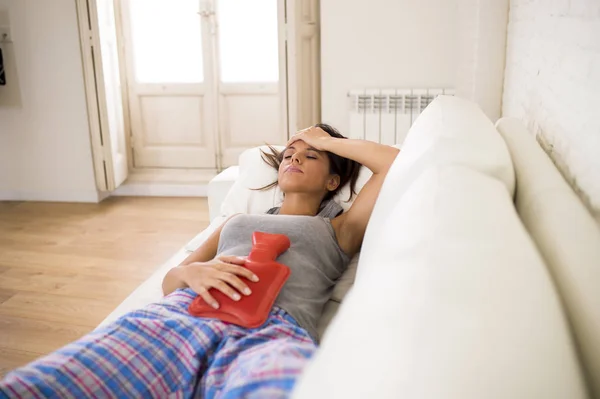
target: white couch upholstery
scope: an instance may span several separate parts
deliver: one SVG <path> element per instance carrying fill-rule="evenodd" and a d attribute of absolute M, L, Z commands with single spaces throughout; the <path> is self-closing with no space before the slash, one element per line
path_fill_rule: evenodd
<path fill-rule="evenodd" d="M 588 211 L 579 200 L 538 144 L 522 123 L 515 119 L 505 118 L 498 121 L 497 128 L 508 144 L 516 171 L 517 185 L 515 204 L 524 225 L 542 253 L 563 301 L 570 322 L 572 326 L 581 358 L 587 370 L 590 388 L 594 397 L 600 397 L 600 229 Z"/>
<path fill-rule="evenodd" d="M 231 166 L 220 173 L 210 181 L 207 192 L 208 196 L 209 216 L 211 222 L 221 214 L 221 206 L 232 186 L 238 179 L 239 175 L 239 166 Z"/>
<path fill-rule="evenodd" d="M 322 341 L 320 349 L 298 382 L 294 398 L 400 398 L 583 398 L 586 394 L 582 374 L 556 290 L 534 244 L 523 228 L 513 206 L 514 177 L 511 160 L 505 144 L 491 123 L 475 105 L 456 98 L 437 98 L 410 130 L 401 154 L 389 172 L 367 230 L 355 283 Z"/>
<path fill-rule="evenodd" d="M 467 168 L 455 166 L 435 166 L 422 174 L 388 213 L 388 217 L 378 231 L 378 241 L 369 249 L 369 261 L 360 260 L 359 269 L 369 268 L 370 273 L 361 273 L 321 343 L 321 348 L 299 381 L 295 398 L 553 398 L 584 398 L 585 393 L 577 360 L 558 297 L 542 261 L 514 211 L 509 195 L 499 181 Z"/>
<path fill-rule="evenodd" d="M 584 349 L 597 350 L 597 340 L 589 334 L 597 331 L 596 308 L 590 309 L 597 299 L 596 291 L 579 294 L 572 289 L 571 282 L 578 282 L 587 289 L 593 285 L 573 276 L 561 265 L 551 272 L 555 280 L 566 278 L 567 283 L 555 284 L 538 249 L 545 251 L 551 242 L 536 226 L 535 218 L 525 216 L 526 231 L 514 209 L 515 171 L 504 140 L 477 106 L 460 98 L 439 97 L 420 115 L 404 143 L 402 151 L 388 174 L 369 224 L 360 257 L 353 260 L 355 267 L 345 274 L 325 308 L 320 327 L 325 333 L 320 349 L 299 380 L 294 393 L 294 398 L 397 398 L 495 398 L 581 398 L 586 396 L 585 377 L 596 382 L 596 351 L 581 367 L 576 346 L 581 347 L 579 332 L 572 335 L 560 301 L 569 298 L 566 307 L 570 322 L 580 326 Z M 257 148 L 242 154 L 239 167 L 216 179 L 209 190 L 212 224 L 142 285 L 106 321 L 160 297 L 160 282 L 168 270 L 179 262 L 187 252 L 196 248 L 228 215 L 239 212 L 258 213 L 278 204 L 281 198 L 276 190 L 263 192 L 248 190 L 273 182 L 276 173 L 261 163 Z M 519 185 L 521 160 L 517 165 L 517 204 L 525 214 L 529 206 L 519 205 L 520 193 L 526 190 Z M 591 278 L 597 278 L 598 268 L 590 263 L 583 269 Z M 364 170 L 360 180 L 363 185 L 370 175 Z M 559 259 L 579 260 L 562 254 Z M 570 253 L 571 249 L 561 247 L 561 253 Z M 594 236 L 592 241 L 599 248 L 600 242 Z M 587 257 L 596 255 L 588 248 Z M 532 175 L 522 181 L 536 180 Z M 539 204 L 534 209 L 548 209 Z"/>
<path fill-rule="evenodd" d="M 413 182 L 426 169 L 436 165 L 461 165 L 486 174 L 502 181 L 511 194 L 514 190 L 514 172 L 508 151 L 502 139 L 497 133 L 492 123 L 476 104 L 449 96 L 439 96 L 423 111 L 411 128 L 404 142 L 401 155 L 397 158 L 389 172 L 390 177 L 385 181 L 370 220 L 363 244 L 363 248 L 368 248 L 379 239 L 375 230 L 388 216 L 389 211 Z M 363 273 L 362 268 L 358 273 Z"/>

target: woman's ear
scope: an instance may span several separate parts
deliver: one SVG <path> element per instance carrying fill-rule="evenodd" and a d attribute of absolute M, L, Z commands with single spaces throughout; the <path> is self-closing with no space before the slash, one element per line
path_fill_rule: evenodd
<path fill-rule="evenodd" d="M 338 187 L 340 183 L 340 176 L 336 174 L 334 175 L 332 175 L 328 181 L 327 186 L 327 190 L 329 191 L 333 191 L 338 188 Z"/>

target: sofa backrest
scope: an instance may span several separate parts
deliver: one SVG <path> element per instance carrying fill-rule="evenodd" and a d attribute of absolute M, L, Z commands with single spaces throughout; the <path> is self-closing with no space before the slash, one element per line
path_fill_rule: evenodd
<path fill-rule="evenodd" d="M 364 248 L 378 241 L 378 230 L 388 216 L 389 210 L 396 204 L 413 182 L 417 178 L 428 168 L 438 165 L 453 165 L 466 167 L 496 179 L 503 183 L 510 195 L 514 192 L 515 183 L 513 166 L 506 145 L 494 126 L 477 104 L 458 97 L 450 96 L 438 96 L 419 116 L 409 131 L 399 156 L 395 160 L 381 189 L 377 202 L 370 219 L 363 243 Z M 359 265 L 358 276 L 364 271 Z"/>
<path fill-rule="evenodd" d="M 448 399 L 491 398 L 586 398 L 586 391 L 581 371 L 558 296 L 544 263 L 516 214 L 511 197 L 500 181 L 463 166 L 439 166 L 428 169 L 419 176 L 395 205 L 391 207 L 374 243 L 363 247 L 357 279 L 325 334 L 320 347 L 298 382 L 293 398 L 444 398 Z"/>
<path fill-rule="evenodd" d="M 585 367 L 589 386 L 595 397 L 600 397 L 600 228 L 538 144 L 533 136 L 518 119 L 504 118 L 497 122 L 497 128 L 507 142 L 516 171 L 516 189 L 515 204 L 521 220 L 538 247 L 552 275 L 562 300 L 575 337 L 581 359 Z"/>
<path fill-rule="evenodd" d="M 513 167 L 506 145 L 492 124 L 476 105 L 460 99 L 440 97 L 430 104 L 411 129 L 400 154 L 389 172 L 379 197 L 364 240 L 355 283 L 324 336 L 320 348 L 297 383 L 293 397 L 298 399 L 318 397 L 372 398 L 586 398 L 586 391 L 583 377 L 557 290 L 541 257 L 518 217 L 512 200 L 515 184 Z"/>

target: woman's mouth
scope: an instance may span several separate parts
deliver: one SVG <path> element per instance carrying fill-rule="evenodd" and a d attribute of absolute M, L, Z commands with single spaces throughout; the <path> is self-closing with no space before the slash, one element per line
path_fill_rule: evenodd
<path fill-rule="evenodd" d="M 294 166 L 290 166 L 285 169 L 286 174 L 288 172 L 298 173 L 302 173 L 304 172 L 300 169 Z"/>

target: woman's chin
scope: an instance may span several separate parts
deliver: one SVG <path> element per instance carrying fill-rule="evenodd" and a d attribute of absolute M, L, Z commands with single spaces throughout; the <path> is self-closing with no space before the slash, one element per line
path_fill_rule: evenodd
<path fill-rule="evenodd" d="M 285 193 L 299 192 L 303 192 L 307 191 L 308 188 L 306 184 L 298 179 L 284 179 L 284 181 L 280 181 L 279 184 L 280 189 Z"/>
<path fill-rule="evenodd" d="M 280 186 L 282 182 L 284 185 L 287 182 L 292 185 L 299 184 L 297 183 L 305 180 L 305 175 L 301 173 L 291 172 L 286 172 L 279 178 Z"/>

